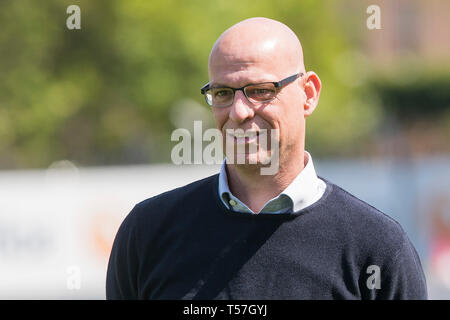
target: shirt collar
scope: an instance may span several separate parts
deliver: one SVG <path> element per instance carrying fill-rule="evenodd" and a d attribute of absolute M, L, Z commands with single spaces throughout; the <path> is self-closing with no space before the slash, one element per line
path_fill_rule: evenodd
<path fill-rule="evenodd" d="M 305 156 L 307 162 L 304 168 L 291 183 L 281 194 L 288 196 L 293 201 L 294 207 L 294 211 L 298 211 L 303 208 L 313 203 L 316 196 L 317 192 L 318 185 L 320 181 L 316 173 L 311 155 L 305 150 L 306 158 Z"/>
<path fill-rule="evenodd" d="M 295 178 L 288 187 L 277 196 L 266 203 L 262 211 L 264 211 L 265 206 L 278 208 L 278 211 L 287 211 L 280 208 L 280 203 L 290 206 L 289 210 L 298 211 L 308 206 L 317 201 L 324 189 L 324 182 L 318 178 L 316 173 L 311 155 L 305 150 L 306 160 L 306 164 L 302 171 Z M 225 205 L 229 208 L 229 200 L 232 199 L 237 204 L 232 208 L 237 211 L 252 212 L 249 208 L 231 193 L 228 185 L 226 169 L 226 160 L 224 160 L 219 175 L 219 185 L 218 187 L 219 195 Z"/>

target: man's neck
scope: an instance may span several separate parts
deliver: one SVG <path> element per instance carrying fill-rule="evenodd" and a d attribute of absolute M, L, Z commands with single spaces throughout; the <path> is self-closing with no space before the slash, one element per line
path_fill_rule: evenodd
<path fill-rule="evenodd" d="M 296 177 L 304 168 L 308 160 L 307 154 L 303 151 L 303 161 L 299 161 L 299 157 L 294 157 L 290 163 L 280 163 L 278 172 L 274 175 L 261 175 L 259 166 L 254 166 L 231 165 L 227 164 L 226 167 L 229 187 L 231 192 L 235 195 L 254 212 L 259 213 L 267 202 L 280 194 Z"/>

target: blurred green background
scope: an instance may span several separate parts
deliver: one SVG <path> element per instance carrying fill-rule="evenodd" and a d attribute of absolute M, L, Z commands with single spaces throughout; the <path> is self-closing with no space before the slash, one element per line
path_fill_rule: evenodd
<path fill-rule="evenodd" d="M 210 50 L 218 36 L 227 28 L 245 18 L 263 16 L 279 20 L 293 29 L 303 42 L 306 70 L 314 70 L 321 78 L 323 86 L 319 107 L 307 121 L 307 149 L 315 157 L 366 157 L 386 155 L 450 154 L 450 107 L 449 2 L 444 0 L 425 1 L 297 1 L 220 1 L 58 0 L 41 1 L 25 0 L 0 0 L 0 169 L 35 168 L 47 167 L 56 160 L 68 159 L 82 166 L 170 162 L 171 132 L 179 126 L 190 128 L 194 119 L 202 119 L 212 126 L 212 116 L 198 90 L 207 80 L 207 61 Z M 71 3 L 81 7 L 81 30 L 68 30 L 66 26 L 66 9 Z M 378 4 L 381 9 L 381 30 L 369 30 L 366 25 L 368 4 Z"/>
<path fill-rule="evenodd" d="M 208 80 L 207 61 L 212 45 L 223 31 L 243 19 L 260 16 L 276 19 L 292 28 L 302 41 L 306 68 L 317 72 L 323 84 L 319 105 L 307 122 L 306 149 L 310 152 L 319 173 L 399 221 L 408 233 L 419 252 L 427 277 L 430 297 L 448 299 L 450 295 L 450 170 L 450 0 L 262 0 L 258 1 L 238 0 L 190 1 L 160 0 L 0 0 L 0 250 L 1 298 L 27 297 L 104 298 L 104 279 L 109 249 L 120 221 L 136 202 L 216 172 L 212 166 L 178 166 L 157 163 L 170 163 L 171 150 L 178 142 L 171 142 L 171 133 L 178 128 L 193 129 L 193 120 L 203 120 L 203 129 L 214 126 L 212 115 L 199 90 Z M 81 8 L 81 30 L 69 30 L 66 25 L 68 6 L 76 4 Z M 71 290 L 66 284 L 70 265 L 83 271 L 83 290 Z M 369 5 L 380 7 L 381 29 L 370 30 L 367 25 Z"/>

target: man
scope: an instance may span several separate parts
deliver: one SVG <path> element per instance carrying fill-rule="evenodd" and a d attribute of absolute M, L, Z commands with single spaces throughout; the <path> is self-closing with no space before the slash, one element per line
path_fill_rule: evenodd
<path fill-rule="evenodd" d="M 311 156 L 305 149 L 305 120 L 317 107 L 322 83 L 314 72 L 305 70 L 301 45 L 295 34 L 282 23 L 264 18 L 252 18 L 236 24 L 222 34 L 214 45 L 209 58 L 209 83 L 201 89 L 211 107 L 218 129 L 222 132 L 227 148 L 226 159 L 219 174 L 140 202 L 125 219 L 116 236 L 109 261 L 106 288 L 107 299 L 427 299 L 426 282 L 418 255 L 401 226 L 394 220 L 325 179 L 316 175 Z M 244 162 L 228 161 L 236 152 L 236 145 L 245 145 Z M 261 169 L 267 166 L 267 160 L 276 161 L 279 169 L 272 174 L 261 174 Z M 264 145 L 256 137 L 269 136 L 271 143 Z M 280 151 L 275 158 L 275 146 Z M 235 134 L 241 128 L 245 133 Z"/>

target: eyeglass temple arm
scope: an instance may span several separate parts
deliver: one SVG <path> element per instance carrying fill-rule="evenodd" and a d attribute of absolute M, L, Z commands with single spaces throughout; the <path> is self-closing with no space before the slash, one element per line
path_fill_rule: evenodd
<path fill-rule="evenodd" d="M 201 90 L 201 94 L 205 94 L 205 92 L 209 89 L 210 85 L 209 83 L 205 84 L 200 90 Z"/>
<path fill-rule="evenodd" d="M 289 83 L 293 81 L 299 77 L 303 76 L 303 74 L 301 71 L 300 73 L 293 75 L 287 78 L 275 83 L 275 87 L 280 88 Z"/>

